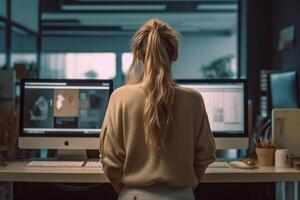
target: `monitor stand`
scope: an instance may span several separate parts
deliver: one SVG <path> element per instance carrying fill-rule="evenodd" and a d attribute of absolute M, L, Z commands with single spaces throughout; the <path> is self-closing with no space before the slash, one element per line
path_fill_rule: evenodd
<path fill-rule="evenodd" d="M 87 154 L 86 150 L 72 150 L 62 149 L 58 149 L 57 152 L 56 159 L 59 160 L 78 160 L 82 161 L 83 160 L 87 160 Z"/>

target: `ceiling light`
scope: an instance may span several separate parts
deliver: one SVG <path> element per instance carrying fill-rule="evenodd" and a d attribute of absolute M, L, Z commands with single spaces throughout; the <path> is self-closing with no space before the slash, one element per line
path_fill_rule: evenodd
<path fill-rule="evenodd" d="M 105 2 L 105 0 L 76 0 L 79 2 Z M 163 0 L 166 2 L 180 2 L 183 0 Z M 151 2 L 161 2 L 161 0 L 151 0 Z M 141 0 L 131 0 L 129 1 L 136 2 L 141 2 Z M 188 0 L 191 2 L 197 2 L 200 0 Z M 120 0 L 119 0 L 110 0 L 108 1 L 117 2 L 115 1 L 120 2 Z"/>
<path fill-rule="evenodd" d="M 137 30 L 140 26 L 140 24 L 135 24 L 137 25 L 121 25 L 122 30 L 127 31 L 133 31 Z"/>
<path fill-rule="evenodd" d="M 128 10 L 130 11 L 135 10 L 133 11 L 146 10 L 152 10 L 150 11 L 157 10 L 166 10 L 166 5 L 62 5 L 62 9 L 65 10 L 70 10 L 75 11 L 73 10 L 80 11 L 124 11 Z"/>
<path fill-rule="evenodd" d="M 237 10 L 238 6 L 237 8 L 237 4 L 198 4 L 197 6 L 197 10 Z"/>
<path fill-rule="evenodd" d="M 89 36 L 98 35 L 110 35 L 108 36 L 115 35 L 124 35 L 128 36 L 129 34 L 130 36 L 134 33 L 126 31 L 64 31 L 54 30 L 56 31 L 43 30 L 42 33 L 42 35 L 91 35 Z"/>

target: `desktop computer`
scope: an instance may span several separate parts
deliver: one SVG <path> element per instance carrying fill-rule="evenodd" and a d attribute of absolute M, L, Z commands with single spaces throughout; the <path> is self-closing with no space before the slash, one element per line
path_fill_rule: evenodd
<path fill-rule="evenodd" d="M 103 120 L 108 104 L 110 95 L 112 91 L 112 80 L 76 80 L 26 79 L 21 81 L 20 122 L 19 148 L 40 149 L 40 148 L 53 149 L 58 149 L 58 156 L 63 160 L 80 160 L 85 159 L 83 150 L 92 149 L 99 149 L 99 137 Z M 192 88 L 200 92 L 203 97 L 210 124 L 215 138 L 217 149 L 244 149 L 248 147 L 247 123 L 246 84 L 245 80 L 177 80 L 178 84 L 184 87 Z M 56 166 L 56 163 L 34 163 L 33 166 Z M 62 166 L 69 166 L 69 162 L 63 162 Z M 82 162 L 78 163 L 81 167 Z"/>
<path fill-rule="evenodd" d="M 181 86 L 191 88 L 197 91 L 202 95 L 212 131 L 214 135 L 216 144 L 216 148 L 220 150 L 225 149 L 244 149 L 248 148 L 247 119 L 247 96 L 246 92 L 247 88 L 246 81 L 241 79 L 227 79 L 221 80 L 208 79 L 204 80 L 179 80 L 175 81 Z"/>
<path fill-rule="evenodd" d="M 64 159 L 81 159 L 85 158 L 86 150 L 91 149 L 99 149 L 99 137 L 103 120 L 105 115 L 109 100 L 110 95 L 113 89 L 113 84 L 112 80 L 76 80 L 30 79 L 22 79 L 21 84 L 20 115 L 20 125 L 19 148 L 38 149 L 42 148 L 49 149 L 59 149 L 58 154 Z"/>

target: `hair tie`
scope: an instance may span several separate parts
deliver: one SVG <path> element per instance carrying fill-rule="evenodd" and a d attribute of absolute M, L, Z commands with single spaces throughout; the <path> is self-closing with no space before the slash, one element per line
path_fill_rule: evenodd
<path fill-rule="evenodd" d="M 159 24 L 156 23 L 155 22 L 151 28 L 151 30 L 153 30 L 160 31 L 158 30 L 159 28 Z"/>

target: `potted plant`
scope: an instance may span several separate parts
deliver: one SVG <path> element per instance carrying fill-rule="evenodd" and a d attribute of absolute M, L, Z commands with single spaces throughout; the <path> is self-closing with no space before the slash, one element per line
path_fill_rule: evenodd
<path fill-rule="evenodd" d="M 206 78 L 212 79 L 221 78 L 232 78 L 234 77 L 234 73 L 231 68 L 231 67 L 234 57 L 233 55 L 228 55 L 216 59 L 214 60 L 210 63 L 206 65 L 204 65 L 199 69 L 203 72 L 203 76 Z"/>
<path fill-rule="evenodd" d="M 273 140 L 271 139 L 264 139 L 261 137 L 260 137 L 258 142 L 256 142 L 256 151 L 258 163 L 259 166 L 273 166 L 274 164 L 274 156 L 276 148 L 276 147 Z"/>
<path fill-rule="evenodd" d="M 17 138 L 18 136 L 18 114 L 15 108 L 4 108 L 0 105 L 0 154 L 6 159 L 12 159 L 15 155 Z"/>

